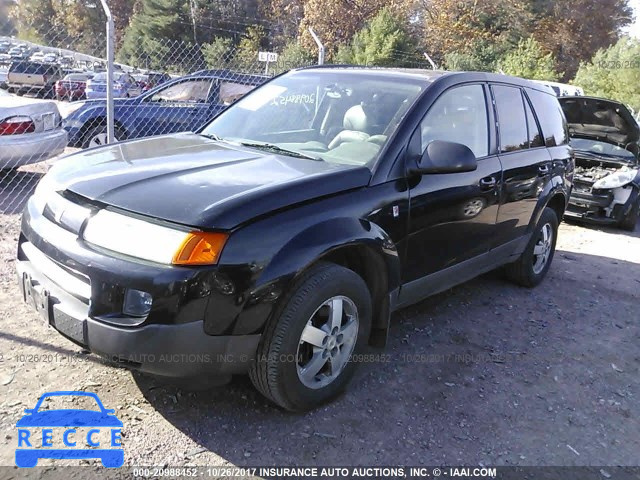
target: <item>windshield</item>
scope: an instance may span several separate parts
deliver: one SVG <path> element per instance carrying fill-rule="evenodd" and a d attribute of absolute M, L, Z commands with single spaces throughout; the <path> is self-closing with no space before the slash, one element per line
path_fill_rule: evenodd
<path fill-rule="evenodd" d="M 330 71 L 309 70 L 290 73 L 274 80 L 241 98 L 204 129 L 203 134 L 241 143 L 258 148 L 268 148 L 283 155 L 289 152 L 314 159 L 330 162 L 372 166 L 382 149 L 420 93 L 428 85 L 427 79 L 370 71 Z"/>
<path fill-rule="evenodd" d="M 610 143 L 590 139 L 572 138 L 570 144 L 575 150 L 601 155 L 613 156 L 630 162 L 635 160 L 634 154 L 628 150 Z"/>

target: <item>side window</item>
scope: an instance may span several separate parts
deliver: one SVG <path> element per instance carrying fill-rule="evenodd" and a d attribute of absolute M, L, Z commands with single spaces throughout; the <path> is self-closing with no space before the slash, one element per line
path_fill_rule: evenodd
<path fill-rule="evenodd" d="M 247 85 L 238 83 L 222 81 L 220 84 L 220 90 L 219 95 L 220 99 L 220 103 L 224 105 L 229 105 L 233 103 L 254 88 L 256 88 L 252 85 Z"/>
<path fill-rule="evenodd" d="M 421 152 L 424 152 L 429 143 L 435 140 L 448 141 L 463 144 L 469 147 L 478 158 L 487 156 L 489 151 L 488 118 L 484 90 L 482 85 L 467 85 L 448 90 L 439 97 L 430 109 L 420 124 L 421 136 Z"/>
<path fill-rule="evenodd" d="M 156 93 L 151 99 L 152 102 L 169 102 L 192 103 L 207 103 L 209 93 L 212 83 L 212 79 L 196 79 L 178 83 L 165 88 Z"/>
<path fill-rule="evenodd" d="M 499 129 L 499 136 L 500 152 L 511 152 L 529 148 L 529 135 L 527 129 L 527 123 L 522 94 L 520 88 L 505 86 L 492 86 L 492 90 L 495 98 Z"/>
<path fill-rule="evenodd" d="M 550 147 L 568 144 L 569 142 L 568 130 L 564 114 L 556 97 L 540 91 L 531 89 L 527 89 L 527 93 L 531 100 L 533 107 L 540 122 L 546 146 Z"/>
<path fill-rule="evenodd" d="M 531 148 L 541 147 L 545 145 L 543 137 L 530 106 L 529 102 L 525 98 L 525 106 L 528 132 L 529 146 Z"/>

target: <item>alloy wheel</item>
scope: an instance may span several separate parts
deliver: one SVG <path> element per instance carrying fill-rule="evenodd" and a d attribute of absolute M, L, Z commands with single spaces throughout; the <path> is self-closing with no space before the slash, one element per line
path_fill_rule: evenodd
<path fill-rule="evenodd" d="M 316 310 L 308 321 L 301 335 L 296 357 L 298 378 L 307 388 L 318 389 L 326 386 L 337 378 L 348 363 L 355 346 L 358 335 L 359 324 L 357 307 L 351 299 L 343 296 L 336 296 L 327 300 Z"/>

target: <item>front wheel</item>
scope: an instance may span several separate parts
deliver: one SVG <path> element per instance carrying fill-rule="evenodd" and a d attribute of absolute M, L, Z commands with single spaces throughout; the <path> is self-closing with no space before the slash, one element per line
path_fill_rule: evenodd
<path fill-rule="evenodd" d="M 332 399 L 344 390 L 354 373 L 358 354 L 366 344 L 371 325 L 371 295 L 362 277 L 348 269 L 331 263 L 320 263 L 305 274 L 277 313 L 268 324 L 258 348 L 256 358 L 250 370 L 250 377 L 255 387 L 264 395 L 282 408 L 292 411 L 306 411 Z"/>
<path fill-rule="evenodd" d="M 108 136 L 107 135 L 107 125 L 102 124 L 91 128 L 87 131 L 83 138 L 82 147 L 83 149 L 106 145 Z M 126 137 L 118 127 L 114 127 L 114 136 L 116 141 L 122 140 Z"/>
<path fill-rule="evenodd" d="M 620 228 L 624 230 L 632 232 L 635 231 L 638 220 L 640 216 L 640 201 L 638 201 L 631 209 L 627 215 L 620 223 Z"/>
<path fill-rule="evenodd" d="M 554 256 L 557 238 L 558 228 L 558 219 L 557 215 L 553 209 L 547 207 L 544 210 L 528 244 L 525 250 L 519 259 L 505 267 L 507 277 L 513 282 L 526 287 L 533 287 L 538 285 L 545 277 L 552 262 Z"/>

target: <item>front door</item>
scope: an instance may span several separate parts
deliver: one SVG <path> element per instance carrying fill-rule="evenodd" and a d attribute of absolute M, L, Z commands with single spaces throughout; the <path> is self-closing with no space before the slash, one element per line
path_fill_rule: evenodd
<path fill-rule="evenodd" d="M 410 218 L 403 284 L 414 282 L 489 252 L 495 233 L 502 171 L 499 158 L 490 149 L 490 113 L 487 107 L 488 90 L 484 84 L 467 84 L 447 90 L 439 97 L 426 114 L 416 133 L 419 137 L 422 153 L 431 141 L 440 140 L 465 144 L 473 151 L 479 161 L 477 171 L 460 173 L 415 175 L 408 179 L 410 190 Z"/>

